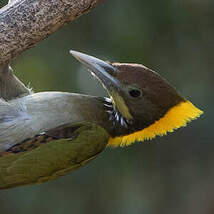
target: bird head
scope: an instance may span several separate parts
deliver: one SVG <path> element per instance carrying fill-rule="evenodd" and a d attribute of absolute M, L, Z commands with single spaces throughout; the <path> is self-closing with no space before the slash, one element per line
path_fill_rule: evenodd
<path fill-rule="evenodd" d="M 161 136 L 178 128 L 186 125 L 190 121 L 200 116 L 203 112 L 197 108 L 189 101 L 184 98 L 164 79 L 157 73 L 140 64 L 124 63 L 110 63 L 76 51 L 69 51 L 73 56 L 88 68 L 91 73 L 99 80 L 110 96 L 113 108 L 112 114 L 114 115 L 113 119 L 118 123 L 113 124 L 117 129 L 109 141 L 109 145 L 115 146 L 122 145 L 120 146 L 128 145 L 136 141 L 142 141 L 146 139 L 151 139 L 158 135 Z"/>

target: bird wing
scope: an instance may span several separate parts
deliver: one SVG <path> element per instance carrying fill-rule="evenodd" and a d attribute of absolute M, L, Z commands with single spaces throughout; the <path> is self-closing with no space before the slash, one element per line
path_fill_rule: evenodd
<path fill-rule="evenodd" d="M 99 126 L 91 123 L 78 123 L 77 125 L 69 124 L 50 130 L 45 133 L 48 138 L 47 143 L 40 144 L 39 146 L 31 150 L 10 154 L 0 157 L 0 189 L 14 187 L 27 184 L 40 183 L 53 179 L 66 174 L 84 165 L 96 157 L 99 153 L 105 149 L 109 136 L 105 130 Z M 30 142 L 36 143 L 34 138 L 34 142 Z M 48 140 L 52 139 L 52 141 Z"/>
<path fill-rule="evenodd" d="M 65 139 L 69 141 L 71 141 L 76 137 L 78 133 L 75 131 L 82 127 L 85 127 L 87 123 L 77 123 L 75 124 L 68 124 L 62 125 L 52 129 L 45 132 L 40 133 L 32 137 L 26 139 L 18 143 L 16 143 L 4 151 L 2 152 L 0 152 L 0 157 L 3 156 L 5 156 L 11 154 L 11 153 L 14 154 L 21 152 L 30 151 L 40 146 L 40 145 L 49 143 L 55 140 L 60 140 Z"/>

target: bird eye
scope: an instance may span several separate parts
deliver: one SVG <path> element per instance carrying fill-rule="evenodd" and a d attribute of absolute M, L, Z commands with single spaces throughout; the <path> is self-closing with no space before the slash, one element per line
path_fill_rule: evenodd
<path fill-rule="evenodd" d="M 138 89 L 133 89 L 129 90 L 129 95 L 132 97 L 136 98 L 141 96 L 142 92 Z"/>

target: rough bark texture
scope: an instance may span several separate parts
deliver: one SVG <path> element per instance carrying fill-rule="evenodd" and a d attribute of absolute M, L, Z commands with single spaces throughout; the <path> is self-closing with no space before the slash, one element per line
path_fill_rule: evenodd
<path fill-rule="evenodd" d="M 33 46 L 38 42 L 54 32 L 66 23 L 75 19 L 89 10 L 102 0 L 9 0 L 8 5 L 0 9 L 0 98 L 7 100 L 9 100 L 30 94 L 30 90 L 14 75 L 12 70 L 9 65 L 10 60 L 22 53 L 25 50 Z"/>
<path fill-rule="evenodd" d="M 0 10 L 0 66 L 6 64 L 13 58 L 34 45 L 38 42 L 54 32 L 60 27 L 66 23 L 73 20 L 88 11 L 96 5 L 97 3 L 103 0 L 18 0 L 14 0 L 9 2 L 9 4 L 1 9 Z"/>

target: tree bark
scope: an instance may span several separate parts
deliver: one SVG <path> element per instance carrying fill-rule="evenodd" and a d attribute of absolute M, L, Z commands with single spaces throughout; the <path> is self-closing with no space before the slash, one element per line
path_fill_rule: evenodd
<path fill-rule="evenodd" d="M 10 100 L 20 97 L 29 95 L 30 93 L 31 95 L 31 90 L 24 85 L 13 73 L 13 71 L 11 67 L 7 64 L 3 67 L 4 66 L 0 67 L 0 98 L 2 98 L 7 101 Z"/>
<path fill-rule="evenodd" d="M 16 99 L 14 98 L 25 96 L 31 93 L 31 90 L 26 87 L 13 73 L 13 71 L 9 64 L 12 59 L 20 54 L 27 49 L 32 47 L 38 42 L 53 33 L 59 28 L 68 22 L 73 20 L 87 12 L 102 0 L 9 0 L 8 5 L 0 9 L 0 98 L 7 100 Z"/>
<path fill-rule="evenodd" d="M 12 59 L 20 54 L 25 50 L 32 47 L 38 42 L 49 36 L 51 34 L 66 23 L 75 19 L 81 15 L 87 12 L 102 0 L 14 0 L 9 2 L 9 4 L 1 9 L 0 10 L 0 68 L 7 63 Z"/>

